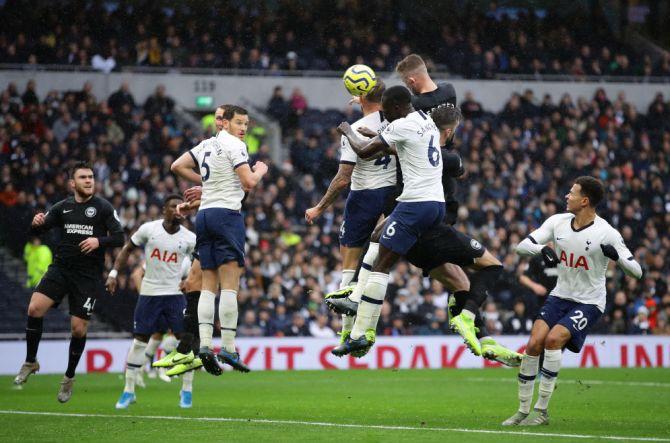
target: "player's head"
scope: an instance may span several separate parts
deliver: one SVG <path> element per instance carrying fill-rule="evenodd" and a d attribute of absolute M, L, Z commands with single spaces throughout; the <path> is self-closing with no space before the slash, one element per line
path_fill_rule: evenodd
<path fill-rule="evenodd" d="M 366 94 L 360 97 L 361 103 L 367 102 L 371 104 L 380 104 L 382 100 L 382 97 L 386 89 L 386 86 L 381 78 L 377 78 L 376 85 Z"/>
<path fill-rule="evenodd" d="M 227 132 L 237 137 L 241 140 L 244 140 L 249 124 L 249 118 L 247 110 L 237 105 L 231 105 L 224 111 L 224 118 L 228 123 Z"/>
<path fill-rule="evenodd" d="M 431 117 L 440 131 L 440 145 L 444 146 L 452 142 L 455 135 L 456 129 L 463 119 L 462 113 L 459 108 L 450 104 L 443 104 L 432 110 Z"/>
<path fill-rule="evenodd" d="M 398 74 L 407 87 L 414 93 L 417 94 L 421 92 L 421 88 L 427 80 L 430 80 L 425 62 L 418 54 L 410 54 L 403 59 L 397 64 L 395 69 Z"/>
<path fill-rule="evenodd" d="M 179 222 L 179 218 L 176 213 L 176 209 L 179 204 L 183 202 L 183 197 L 178 194 L 170 194 L 165 197 L 163 204 L 163 215 L 166 222 L 175 224 Z"/>
<path fill-rule="evenodd" d="M 84 199 L 91 197 L 95 191 L 95 183 L 93 169 L 89 163 L 82 161 L 74 163 L 70 170 L 70 185 L 73 189 L 76 195 Z"/>
<path fill-rule="evenodd" d="M 224 119 L 224 115 L 226 111 L 231 105 L 225 104 L 217 107 L 215 111 L 215 125 L 217 133 L 227 128 L 228 122 Z"/>
<path fill-rule="evenodd" d="M 605 191 L 603 183 L 599 180 L 590 176 L 582 176 L 576 179 L 568 194 L 566 194 L 567 207 L 567 211 L 571 213 L 576 213 L 586 208 L 595 209 L 602 199 Z"/>
<path fill-rule="evenodd" d="M 391 122 L 399 118 L 404 117 L 412 111 L 411 100 L 411 93 L 405 86 L 393 86 L 387 89 L 386 89 L 382 96 L 382 109 L 388 121 Z"/>

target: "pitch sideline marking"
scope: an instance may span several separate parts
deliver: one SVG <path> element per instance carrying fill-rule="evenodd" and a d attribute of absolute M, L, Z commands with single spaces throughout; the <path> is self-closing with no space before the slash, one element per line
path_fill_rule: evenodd
<path fill-rule="evenodd" d="M 601 439 L 606 440 L 629 441 L 670 442 L 669 438 L 645 437 L 610 436 L 596 435 L 549 433 L 478 429 L 456 428 L 423 427 L 355 424 L 285 420 L 208 417 L 151 416 L 133 415 L 70 413 L 9 410 L 0 410 L 0 415 L 30 415 L 64 417 L 113 418 L 126 418 L 150 420 L 164 420 L 218 422 L 250 423 L 257 424 L 278 424 L 344 428 L 392 430 L 423 431 L 452 432 L 488 434 L 498 434 L 581 439 Z"/>

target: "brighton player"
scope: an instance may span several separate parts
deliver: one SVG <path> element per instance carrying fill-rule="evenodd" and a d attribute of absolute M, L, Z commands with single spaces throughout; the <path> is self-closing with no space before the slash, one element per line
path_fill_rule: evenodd
<path fill-rule="evenodd" d="M 596 208 L 604 194 L 604 185 L 598 180 L 587 175 L 577 178 L 566 197 L 567 213 L 551 216 L 516 247 L 518 255 L 531 256 L 542 254 L 547 262 L 557 263 L 558 276 L 557 283 L 542 307 L 532 329 L 518 377 L 518 393 L 520 404 L 518 411 L 502 425 L 549 425 L 548 404 L 554 390 L 562 359 L 562 349 L 566 348 L 575 353 L 579 352 L 591 327 L 598 321 L 605 309 L 606 301 L 606 273 L 609 260 L 613 261 L 628 275 L 638 279 L 642 278 L 642 270 L 625 244 L 621 235 L 606 221 L 597 215 Z M 541 351 L 544 351 L 544 361 L 540 371 L 539 396 L 531 415 L 530 408 Z M 555 251 L 545 244 L 554 241 Z"/>
<path fill-rule="evenodd" d="M 396 157 L 386 154 L 376 159 L 366 160 L 362 159 L 353 151 L 347 138 L 342 135 L 340 164 L 337 174 L 332 180 L 325 194 L 316 206 L 306 210 L 305 219 L 310 225 L 330 206 L 344 189 L 351 183 L 351 190 L 347 198 L 344 213 L 344 220 L 340 229 L 340 249 L 342 257 L 342 278 L 339 289 L 345 289 L 351 284 L 363 250 L 380 218 L 389 215 L 395 205 L 396 189 Z M 379 78 L 375 87 L 367 94 L 360 97 L 360 103 L 364 116 L 352 125 L 352 129 L 366 128 L 376 135 L 382 132 L 388 124 L 381 109 L 381 99 L 385 89 L 383 81 Z M 343 314 L 341 337 L 341 343 L 349 336 L 355 317 Z"/>
<path fill-rule="evenodd" d="M 106 283 L 107 290 L 112 294 L 116 289 L 118 272 L 125 268 L 129 256 L 135 247 L 144 247 L 146 269 L 143 277 L 134 317 L 134 339 L 128 355 L 124 389 L 116 405 L 116 409 L 124 409 L 136 401 L 135 390 L 136 372 L 140 370 L 145 360 L 145 349 L 151 334 L 160 329 L 161 321 L 165 321 L 165 326 L 179 337 L 183 331 L 184 321 L 183 315 L 186 305 L 185 297 L 181 294 L 180 285 L 184 273 L 183 264 L 190 256 L 195 248 L 195 234 L 181 225 L 181 219 L 176 213 L 176 206 L 183 201 L 181 196 L 175 194 L 165 197 L 162 219 L 145 223 L 135 232 L 117 257 Z M 194 372 L 190 372 L 184 375 L 180 403 L 180 407 L 191 407 L 192 385 Z"/>
<path fill-rule="evenodd" d="M 390 270 L 395 264 L 416 242 L 419 236 L 440 223 L 444 217 L 444 197 L 441 184 L 442 170 L 442 157 L 439 149 L 440 133 L 432 119 L 422 111 L 414 111 L 409 90 L 403 86 L 393 86 L 384 92 L 382 99 L 383 112 L 390 123 L 380 134 L 369 141 L 359 138 L 347 123 L 343 123 L 337 128 L 348 140 L 355 153 L 363 159 L 390 152 L 390 146 L 395 145 L 403 175 L 404 187 L 402 194 L 398 198 L 398 204 L 385 223 L 380 240 L 379 253 L 370 273 L 357 310 L 357 315 L 350 336 L 332 352 L 337 356 L 365 350 L 374 342 L 375 332 L 372 322 L 379 314 L 385 296 Z"/>
<path fill-rule="evenodd" d="M 85 348 L 88 325 L 99 293 L 102 288 L 102 274 L 106 248 L 123 246 L 124 234 L 116 212 L 108 201 L 95 195 L 95 181 L 92 167 L 84 162 L 78 162 L 71 167 L 69 184 L 75 194 L 55 204 L 46 214 L 38 212 L 32 220 L 31 228 L 37 235 L 56 227 L 60 231 L 61 239 L 57 247 L 54 261 L 40 281 L 30 299 L 26 332 L 26 359 L 14 381 L 15 386 L 27 383 L 28 376 L 40 369 L 36 357 L 42 334 L 43 319 L 49 309 L 61 303 L 64 298 L 68 298 L 72 337 L 70 343 L 67 369 L 61 383 L 57 398 L 63 404 L 71 398 L 76 367 Z"/>
<path fill-rule="evenodd" d="M 251 168 L 248 162 L 248 155 L 244 140 L 249 122 L 248 112 L 239 106 L 230 106 L 223 115 L 228 124 L 218 135 L 214 142 L 202 143 L 192 150 L 191 154 L 200 167 L 202 186 L 202 196 L 196 219 L 196 231 L 200 261 L 202 269 L 202 289 L 198 307 L 198 317 L 201 346 L 199 355 L 206 370 L 214 375 L 221 375 L 221 370 L 212 351 L 212 339 L 214 322 L 216 292 L 220 285 L 219 317 L 221 325 L 222 347 L 216 358 L 242 372 L 249 372 L 248 368 L 241 360 L 235 348 L 235 337 L 238 316 L 237 293 L 244 264 L 245 226 L 240 211 L 245 193 L 257 185 L 268 170 L 267 165 L 259 161 Z"/>

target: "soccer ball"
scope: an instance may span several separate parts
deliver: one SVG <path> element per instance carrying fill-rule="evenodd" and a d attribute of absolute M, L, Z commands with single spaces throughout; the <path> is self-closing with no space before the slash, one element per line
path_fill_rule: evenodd
<path fill-rule="evenodd" d="M 350 94 L 354 96 L 363 96 L 370 92 L 376 86 L 376 74 L 368 65 L 358 64 L 348 68 L 344 74 L 343 79 L 345 87 Z"/>

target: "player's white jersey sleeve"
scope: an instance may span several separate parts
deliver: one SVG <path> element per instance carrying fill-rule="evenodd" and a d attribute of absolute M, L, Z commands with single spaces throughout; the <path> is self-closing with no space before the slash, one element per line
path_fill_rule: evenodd
<path fill-rule="evenodd" d="M 200 209 L 217 208 L 225 208 L 239 211 L 244 194 L 236 169 L 241 166 L 248 163 L 248 156 L 246 145 L 242 141 L 225 131 L 221 131 L 217 137 L 212 149 L 204 154 L 201 169 L 201 174 L 203 183 Z"/>
<path fill-rule="evenodd" d="M 633 255 L 626 245 L 623 238 L 619 232 L 613 228 L 611 228 L 609 238 L 607 239 L 607 243 L 603 243 L 614 247 L 619 257 L 616 263 L 627 275 L 638 279 L 642 277 L 642 269 L 639 263 L 636 262 Z"/>
<path fill-rule="evenodd" d="M 341 142 L 341 152 L 340 163 L 350 164 L 354 165 L 354 169 L 352 173 L 351 186 L 351 190 L 376 189 L 395 185 L 397 180 L 396 173 L 396 160 L 395 156 L 387 155 L 374 160 L 366 160 L 359 158 L 353 150 L 347 138 L 342 135 Z M 357 128 L 366 127 L 380 134 L 386 127 L 389 123 L 384 118 L 382 112 L 374 112 L 364 117 L 353 124 L 352 128 L 357 134 Z"/>
<path fill-rule="evenodd" d="M 567 220 L 571 220 L 574 216 L 568 213 L 562 214 L 556 214 L 548 218 L 539 228 L 532 232 L 529 236 L 533 240 L 538 244 L 544 245 L 550 241 L 552 241 L 554 236 L 554 228 L 556 224 L 562 221 Z"/>
<path fill-rule="evenodd" d="M 553 239 L 559 260 L 557 268 L 558 276 L 557 284 L 551 294 L 558 297 L 576 301 L 580 303 L 597 305 L 600 310 L 604 312 L 606 301 L 606 273 L 609 261 L 604 255 L 601 249 L 601 244 L 611 244 L 612 231 L 616 232 L 605 220 L 597 216 L 592 224 L 587 225 L 579 229 L 574 229 L 572 214 L 561 214 L 563 217 L 557 217 L 553 227 Z"/>
<path fill-rule="evenodd" d="M 157 220 L 145 224 L 148 238 L 145 244 L 145 273 L 140 290 L 140 294 L 149 296 L 170 295 L 180 294 L 179 286 L 183 273 L 183 263 L 192 253 L 195 243 L 195 234 L 182 226 L 176 233 L 171 234 L 166 231 L 163 225 L 163 220 Z"/>
<path fill-rule="evenodd" d="M 439 131 L 432 119 L 421 111 L 411 112 L 407 117 L 396 120 L 388 125 L 384 131 L 380 134 L 380 138 L 388 145 L 395 144 L 397 150 L 404 183 L 403 192 L 397 200 L 403 202 L 415 202 L 430 201 L 445 202 L 442 181 L 442 161 L 439 143 L 440 139 Z"/>
<path fill-rule="evenodd" d="M 186 256 L 182 262 L 181 271 L 181 278 L 183 279 L 187 278 L 190 271 L 190 268 L 192 264 L 192 260 L 191 260 L 190 256 Z"/>
<path fill-rule="evenodd" d="M 145 245 L 149 238 L 151 226 L 152 221 L 141 225 L 131 237 L 130 239 L 133 244 L 137 247 L 141 247 Z"/>

